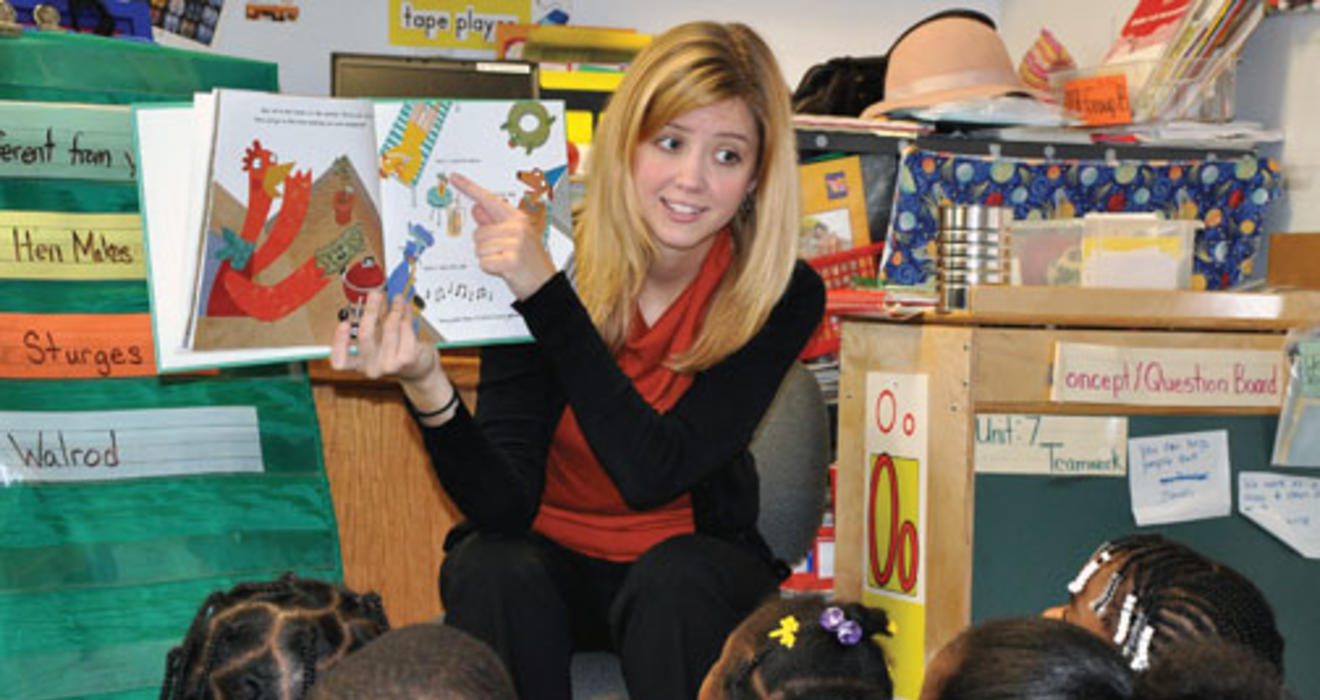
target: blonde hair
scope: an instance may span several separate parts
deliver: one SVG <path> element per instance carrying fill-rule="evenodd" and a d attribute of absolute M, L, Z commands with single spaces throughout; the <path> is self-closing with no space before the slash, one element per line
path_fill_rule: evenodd
<path fill-rule="evenodd" d="M 796 230 L 799 214 L 797 163 L 788 90 L 771 50 L 753 30 L 740 23 L 692 22 L 662 33 L 634 59 L 601 119 L 589 158 L 590 183 L 575 225 L 578 293 L 607 345 L 617 351 L 626 338 L 639 294 L 655 251 L 635 193 L 633 166 L 636 146 L 682 114 L 730 99 L 742 99 L 756 122 L 759 143 L 754 176 L 754 206 L 739 212 L 729 223 L 733 241 L 733 263 L 712 298 L 701 330 L 688 351 L 668 361 L 673 370 L 688 372 L 708 368 L 742 347 L 760 330 L 789 283 L 796 257 Z"/>

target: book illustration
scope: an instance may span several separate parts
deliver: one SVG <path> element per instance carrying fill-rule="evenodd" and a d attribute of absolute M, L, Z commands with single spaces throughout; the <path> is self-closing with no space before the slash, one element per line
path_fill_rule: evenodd
<path fill-rule="evenodd" d="M 441 172 L 437 174 L 437 181 L 435 186 L 427 190 L 426 200 L 431 209 L 434 219 L 450 236 L 457 236 L 462 230 L 462 209 L 459 205 L 460 196 L 456 188 L 450 186 L 448 173 Z"/>
<path fill-rule="evenodd" d="M 519 107 L 521 100 L 369 100 L 298 96 L 223 89 L 194 96 L 193 104 L 134 109 L 147 261 L 158 366 L 165 372 L 326 356 L 337 325 L 356 319 L 372 290 L 384 290 L 392 300 L 402 294 L 418 315 L 417 332 L 422 341 L 448 346 L 527 341 L 530 337 L 505 282 L 482 271 L 474 251 L 472 202 L 451 184 L 460 173 L 532 216 L 553 263 L 562 268 L 572 253 L 572 228 L 562 101 Z"/>
<path fill-rule="evenodd" d="M 532 101 L 434 100 L 423 103 L 378 102 L 375 106 L 382 210 L 389 213 L 383 232 L 389 272 L 386 287 L 391 297 L 403 293 L 441 343 L 464 344 L 491 337 L 495 328 L 525 328 L 512 306 L 513 296 L 502 281 L 481 271 L 471 239 L 477 224 L 470 215 L 471 202 L 451 184 L 452 177 L 460 173 L 524 212 L 557 266 L 562 266 L 572 249 L 566 142 L 558 104 Z"/>
<path fill-rule="evenodd" d="M 851 248 L 852 235 L 849 210 L 840 208 L 802 216 L 800 249 L 802 254 L 808 257 L 815 257 L 837 253 Z"/>
<path fill-rule="evenodd" d="M 293 274 L 261 291 L 252 278 L 285 252 L 301 227 L 306 214 L 310 181 L 309 172 L 293 173 L 294 163 L 277 163 L 275 155 L 255 139 L 242 159 L 242 170 L 248 174 L 247 210 L 239 233 L 225 226 L 209 233 L 206 259 L 220 262 L 215 277 L 207 281 L 204 313 L 209 316 L 249 316 L 266 320 L 275 320 L 286 315 L 317 292 L 324 283 L 308 266 L 315 261 L 311 258 Z M 281 205 L 268 236 L 258 251 L 256 246 L 257 239 L 265 232 L 270 212 L 276 198 L 280 199 Z"/>
<path fill-rule="evenodd" d="M 266 325 L 274 324 L 296 344 L 326 343 L 335 325 L 365 299 L 366 292 L 383 286 L 385 276 L 379 261 L 379 219 L 369 198 L 357 196 L 365 187 L 356 168 L 347 156 L 338 155 L 315 181 L 310 167 L 299 170 L 296 161 L 281 162 L 275 152 L 254 138 L 237 165 L 217 155 L 214 168 L 239 167 L 246 174 L 245 203 L 216 176 L 211 186 L 211 211 L 207 222 L 193 342 L 194 349 L 248 347 L 254 336 L 267 334 Z"/>
<path fill-rule="evenodd" d="M 417 262 L 421 255 L 435 243 L 435 236 L 421 224 L 411 223 L 408 225 L 409 235 L 402 252 L 402 259 L 394 266 L 385 282 L 387 301 L 392 302 L 396 296 L 403 294 L 414 311 L 419 314 L 424 310 L 425 302 L 417 292 L 416 285 Z M 415 319 L 413 326 L 415 332 L 419 331 L 419 325 Z"/>
<path fill-rule="evenodd" d="M 550 246 L 549 238 L 551 230 L 548 219 L 551 207 L 559 184 L 564 181 L 563 176 L 567 171 L 567 166 L 559 166 L 547 172 L 539 168 L 516 171 L 516 178 L 526 189 L 519 200 L 517 208 L 528 215 L 533 230 L 541 232 L 543 245 Z M 562 198 L 568 196 L 560 190 L 559 194 Z M 567 226 L 560 230 L 567 230 Z"/>
<path fill-rule="evenodd" d="M 403 103 L 385 139 L 380 152 L 380 175 L 382 179 L 391 177 L 410 187 L 415 187 L 419 181 L 423 168 L 433 149 L 451 106 L 449 101 L 426 101 L 422 102 Z"/>
<path fill-rule="evenodd" d="M 799 165 L 802 212 L 799 235 L 799 253 L 804 257 L 812 258 L 870 245 L 870 235 L 867 219 L 864 184 L 858 155 Z"/>
<path fill-rule="evenodd" d="M 504 122 L 500 125 L 501 129 L 507 131 L 509 135 L 508 145 L 512 148 L 523 147 L 528 155 L 548 141 L 552 126 L 555 120 L 544 105 L 535 101 L 519 101 L 512 105 Z"/>

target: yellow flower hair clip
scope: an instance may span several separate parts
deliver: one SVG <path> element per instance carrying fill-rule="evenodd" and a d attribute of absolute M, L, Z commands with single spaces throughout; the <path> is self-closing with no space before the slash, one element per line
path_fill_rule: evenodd
<path fill-rule="evenodd" d="M 794 645 L 796 640 L 796 634 L 799 630 L 800 626 L 795 616 L 790 615 L 780 619 L 778 628 L 772 631 L 768 634 L 769 638 L 778 640 L 780 644 L 787 648 L 791 649 Z"/>

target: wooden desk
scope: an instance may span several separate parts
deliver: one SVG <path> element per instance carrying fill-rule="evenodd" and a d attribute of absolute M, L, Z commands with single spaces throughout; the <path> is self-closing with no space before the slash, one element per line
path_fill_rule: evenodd
<path fill-rule="evenodd" d="M 334 372 L 324 361 L 308 363 L 322 435 L 326 469 L 338 525 L 346 585 L 357 591 L 376 591 L 382 596 L 393 627 L 431 620 L 442 611 L 437 584 L 445 534 L 461 517 L 435 478 L 417 430 L 404 407 L 401 391 L 394 382 L 367 381 L 353 374 Z M 469 407 L 474 407 L 479 363 L 475 352 L 447 352 L 441 361 Z"/>
<path fill-rule="evenodd" d="M 928 313 L 906 321 L 851 317 L 843 321 L 840 376 L 835 593 L 842 597 L 862 599 L 866 573 L 867 407 L 867 376 L 874 372 L 926 375 L 927 439 L 923 476 L 926 490 L 925 545 L 919 561 L 925 572 L 924 649 L 927 659 L 969 624 L 971 617 L 974 482 L 973 457 L 975 415 L 979 412 L 1097 414 L 1275 414 L 1277 407 L 1253 408 L 1058 403 L 1051 401 L 1051 373 L 1055 344 L 1062 341 L 1139 347 L 1282 350 L 1287 329 L 1320 322 L 1320 292 L 1265 294 L 991 287 L 972 288 L 968 311 L 949 314 Z M 875 521 L 887 523 L 888 501 L 880 498 Z"/>

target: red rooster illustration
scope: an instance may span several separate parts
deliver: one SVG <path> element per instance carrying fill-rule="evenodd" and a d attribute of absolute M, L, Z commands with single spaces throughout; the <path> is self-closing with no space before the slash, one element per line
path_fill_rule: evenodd
<path fill-rule="evenodd" d="M 208 300 L 206 314 L 212 316 L 248 316 L 264 321 L 278 320 L 305 304 L 330 282 L 331 277 L 317 266 L 316 257 L 311 257 L 292 273 L 274 285 L 260 285 L 253 278 L 282 255 L 292 243 L 301 229 L 307 212 L 312 183 L 310 171 L 293 172 L 294 163 L 278 163 L 275 154 L 254 140 L 243 158 L 243 170 L 247 172 L 249 186 L 246 215 L 240 232 L 224 231 L 228 249 L 237 249 L 237 253 L 228 253 L 220 266 Z M 282 196 L 283 202 L 264 242 L 258 244 L 274 200 Z"/>

